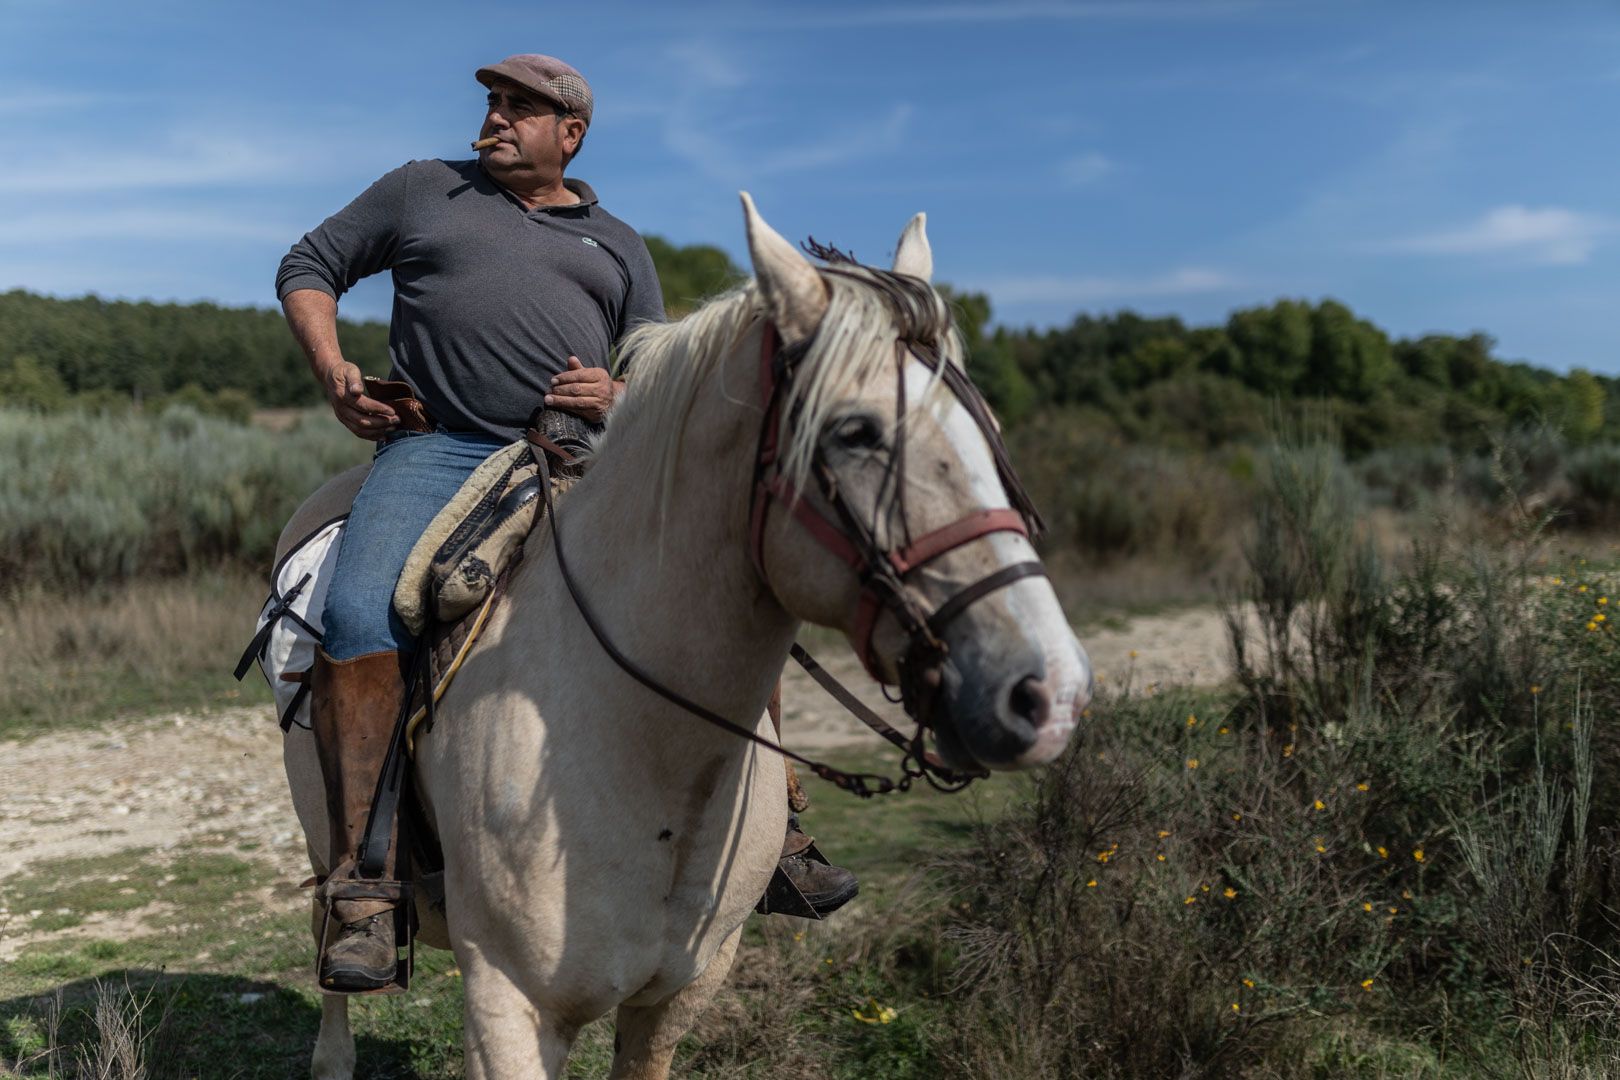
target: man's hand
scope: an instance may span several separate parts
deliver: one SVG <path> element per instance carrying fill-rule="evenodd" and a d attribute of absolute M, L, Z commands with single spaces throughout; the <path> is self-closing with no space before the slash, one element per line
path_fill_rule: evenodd
<path fill-rule="evenodd" d="M 553 377 L 551 392 L 544 397 L 544 404 L 579 416 L 593 423 L 602 423 L 623 384 L 614 381 L 605 368 L 585 368 L 576 356 L 568 356 L 567 370 Z"/>
<path fill-rule="evenodd" d="M 351 432 L 363 438 L 374 441 L 379 440 L 395 429 L 399 420 L 391 407 L 365 395 L 362 374 L 357 366 L 346 361 L 339 361 L 327 367 L 322 378 L 323 388 L 335 415 Z"/>

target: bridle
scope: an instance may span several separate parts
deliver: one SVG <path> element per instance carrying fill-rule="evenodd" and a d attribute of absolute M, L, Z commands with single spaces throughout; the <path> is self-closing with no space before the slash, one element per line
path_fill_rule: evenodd
<path fill-rule="evenodd" d="M 663 685 L 623 654 L 605 634 L 567 569 L 550 495 L 549 466 L 539 445 L 535 447 L 562 577 L 589 628 L 610 657 L 638 682 L 695 715 L 807 766 L 820 777 L 861 796 L 907 790 L 917 776 L 943 791 L 959 790 L 988 773 L 954 771 L 925 746 L 925 732 L 934 727 L 949 649 L 944 639 L 946 628 L 977 601 L 1024 578 L 1046 574 L 1040 561 L 1012 563 L 968 585 L 937 606 L 930 607 L 906 578 L 945 555 L 992 534 L 1008 532 L 1034 539 L 1044 525 L 1016 474 L 987 403 L 960 366 L 941 353 L 934 336 L 902 330 L 895 343 L 898 377 L 896 431 L 901 433 L 906 417 L 905 369 L 911 356 L 933 371 L 966 410 L 988 442 L 1010 507 L 978 509 L 943 527 L 912 538 L 905 509 L 904 438 L 896 439 L 873 513 L 885 513 L 883 493 L 892 489 L 902 544 L 886 547 L 877 542 L 878 522 L 864 523 L 847 502 L 819 444 L 809 465 L 823 507 L 805 496 L 783 473 L 780 449 L 784 422 L 793 423 L 797 407 L 784 408 L 796 373 L 816 336 L 786 346 L 768 319 L 762 331 L 758 387 L 764 414 L 756 451 L 748 519 L 751 561 L 769 588 L 764 552 L 766 522 L 772 502 L 780 503 L 811 536 L 858 575 L 861 587 L 852 634 L 861 663 L 888 695 L 888 682 L 871 647 L 880 614 L 890 612 L 909 640 L 896 665 L 901 702 L 918 727 L 910 740 L 878 717 L 795 643 L 791 653 L 813 678 L 876 732 L 905 751 L 900 781 L 872 774 L 847 773 L 798 755 L 715 713 Z M 849 276 L 884 293 L 898 312 L 931 310 L 939 302 L 931 286 L 923 280 L 859 265 L 852 271 L 833 264 L 821 272 Z"/>

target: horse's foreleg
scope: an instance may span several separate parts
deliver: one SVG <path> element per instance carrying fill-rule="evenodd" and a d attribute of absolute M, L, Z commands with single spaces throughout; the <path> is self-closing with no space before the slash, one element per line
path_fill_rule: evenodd
<path fill-rule="evenodd" d="M 456 950 L 465 985 L 464 1024 L 464 1065 L 466 1080 L 560 1080 L 577 1028 L 541 1013 L 522 989 L 500 968 L 488 962 L 469 948 Z"/>
<path fill-rule="evenodd" d="M 724 982 L 732 965 L 742 932 L 740 926 L 721 946 L 708 966 L 698 978 L 658 1004 L 638 1007 L 621 1004 L 616 1015 L 615 1055 L 609 1080 L 666 1080 L 677 1044 L 712 1000 Z"/>
<path fill-rule="evenodd" d="M 348 998 L 340 995 L 323 995 L 321 1024 L 311 1065 L 312 1080 L 352 1080 L 356 1060 L 354 1042 L 348 1019 Z M 314 901 L 312 916 L 312 932 L 319 950 L 324 911 L 320 901 Z"/>

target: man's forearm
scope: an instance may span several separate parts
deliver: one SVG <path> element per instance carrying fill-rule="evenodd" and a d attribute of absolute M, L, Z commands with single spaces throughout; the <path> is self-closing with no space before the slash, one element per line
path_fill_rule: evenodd
<path fill-rule="evenodd" d="M 322 381 L 332 365 L 342 360 L 337 331 L 337 301 L 326 293 L 316 289 L 297 289 L 287 294 L 283 301 L 283 310 L 292 334 L 305 355 L 316 378 Z"/>

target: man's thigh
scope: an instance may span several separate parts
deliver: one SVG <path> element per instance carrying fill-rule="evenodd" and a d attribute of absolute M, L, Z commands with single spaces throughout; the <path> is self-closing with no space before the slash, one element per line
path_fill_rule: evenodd
<path fill-rule="evenodd" d="M 429 433 L 395 435 L 379 448 L 371 470 L 353 504 L 344 532 L 324 615 L 324 648 L 333 659 L 343 660 L 378 651 L 409 648 L 410 635 L 391 608 L 396 581 L 414 545 L 436 514 L 445 506 L 480 463 L 503 444 L 494 438 L 461 434 Z"/>

